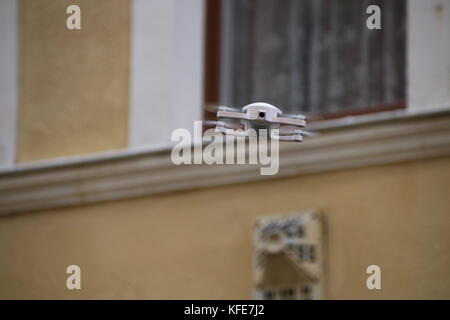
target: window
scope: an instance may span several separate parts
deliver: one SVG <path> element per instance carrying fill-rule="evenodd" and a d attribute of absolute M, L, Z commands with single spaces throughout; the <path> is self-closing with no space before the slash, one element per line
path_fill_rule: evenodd
<path fill-rule="evenodd" d="M 219 37 L 214 40 L 219 51 L 219 75 L 206 77 L 208 93 L 215 92 L 216 102 L 213 95 L 209 94 L 209 102 L 238 107 L 257 101 L 269 102 L 288 112 L 302 112 L 330 117 L 405 107 L 405 44 L 406 4 L 404 0 L 397 1 L 375 0 L 368 1 L 356 0 L 327 1 L 323 0 L 222 0 L 220 8 L 215 3 L 215 13 L 221 11 L 220 18 L 214 20 Z M 369 30 L 366 26 L 367 15 L 366 10 L 371 3 L 381 7 L 381 30 Z M 209 32 L 215 30 L 209 21 Z M 219 88 L 212 89 L 215 80 Z M 207 59 L 214 58 L 207 53 Z"/>

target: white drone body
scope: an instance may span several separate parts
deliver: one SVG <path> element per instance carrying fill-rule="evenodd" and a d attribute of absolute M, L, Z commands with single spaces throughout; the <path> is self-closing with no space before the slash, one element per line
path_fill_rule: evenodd
<path fill-rule="evenodd" d="M 270 138 L 273 139 L 288 141 L 295 141 L 299 142 L 303 141 L 303 137 L 304 131 L 298 128 L 304 128 L 306 124 L 305 116 L 298 114 L 281 116 L 281 110 L 272 105 L 267 103 L 257 102 L 244 106 L 242 110 L 225 107 L 219 107 L 217 114 L 218 121 L 216 125 L 216 131 L 231 135 L 248 136 L 255 132 L 260 132 L 260 129 L 265 129 Z"/>

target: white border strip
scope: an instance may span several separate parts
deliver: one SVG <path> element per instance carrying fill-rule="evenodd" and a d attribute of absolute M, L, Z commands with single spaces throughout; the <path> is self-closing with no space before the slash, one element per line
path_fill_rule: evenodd
<path fill-rule="evenodd" d="M 18 104 L 18 10 L 18 0 L 2 0 L 0 3 L 0 44 L 1 48 L 0 53 L 0 168 L 13 166 L 15 161 L 16 127 Z"/>

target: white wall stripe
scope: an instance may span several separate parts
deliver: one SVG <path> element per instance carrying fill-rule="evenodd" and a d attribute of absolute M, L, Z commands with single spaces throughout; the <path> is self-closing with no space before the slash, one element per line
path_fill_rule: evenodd
<path fill-rule="evenodd" d="M 408 0 L 407 58 L 408 72 L 407 78 L 408 80 L 408 107 L 413 109 L 422 108 L 428 108 L 450 104 L 450 0 L 431 0 L 427 1 L 419 0 Z"/>
<path fill-rule="evenodd" d="M 201 120 L 202 104 L 203 29 L 204 11 L 204 0 L 134 0 L 132 11 L 132 36 L 130 106 L 129 137 L 129 147 L 138 148 L 158 145 L 167 143 L 173 130 L 181 127 L 192 130 L 193 120 Z"/>
<path fill-rule="evenodd" d="M 16 118 L 18 107 L 18 12 L 18 0 L 2 0 L 0 3 L 0 168 L 9 167 L 13 166 L 15 161 L 16 127 Z"/>

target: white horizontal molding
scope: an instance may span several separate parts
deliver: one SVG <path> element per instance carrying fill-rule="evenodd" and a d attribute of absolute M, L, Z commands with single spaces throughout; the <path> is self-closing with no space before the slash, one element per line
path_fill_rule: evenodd
<path fill-rule="evenodd" d="M 384 164 L 402 161 L 450 155 L 450 111 L 442 111 L 438 113 L 416 116 L 407 115 L 390 118 L 377 116 L 373 122 L 365 121 L 360 123 L 353 121 L 351 125 L 330 127 L 319 123 L 310 125 L 322 130 L 319 136 L 306 139 L 303 143 L 285 143 L 280 145 L 280 170 L 276 176 L 261 176 L 258 165 L 174 165 L 170 159 L 171 148 L 137 152 L 125 152 L 99 156 L 84 157 L 73 160 L 56 160 L 25 165 L 0 172 L 0 214 L 8 214 L 74 205 L 78 205 L 175 191 L 276 178 L 348 168 Z"/>

